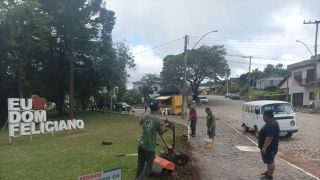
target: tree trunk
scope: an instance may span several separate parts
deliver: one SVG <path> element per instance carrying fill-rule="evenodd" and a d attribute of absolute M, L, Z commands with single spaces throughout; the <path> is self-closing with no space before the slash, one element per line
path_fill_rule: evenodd
<path fill-rule="evenodd" d="M 70 67 L 69 72 L 69 117 L 71 120 L 74 116 L 74 60 L 73 49 L 72 47 L 69 53 L 69 69 Z"/>
<path fill-rule="evenodd" d="M 22 63 L 20 59 L 19 61 L 17 76 L 17 82 L 19 97 L 22 98 L 23 98 L 22 82 L 22 74 L 23 72 L 22 67 Z"/>
<path fill-rule="evenodd" d="M 201 81 L 200 82 L 196 83 L 198 82 L 194 82 L 193 89 L 192 87 L 193 93 L 193 100 L 197 102 L 199 102 L 199 97 L 198 99 L 199 95 L 199 89 Z"/>
<path fill-rule="evenodd" d="M 64 91 L 62 87 L 64 85 L 60 85 L 58 97 L 56 103 L 56 108 L 60 116 L 64 115 L 66 112 L 64 107 L 64 103 L 65 97 Z"/>
<path fill-rule="evenodd" d="M 197 102 L 198 102 L 198 98 L 199 94 L 198 88 L 194 88 L 193 91 L 193 100 Z"/>

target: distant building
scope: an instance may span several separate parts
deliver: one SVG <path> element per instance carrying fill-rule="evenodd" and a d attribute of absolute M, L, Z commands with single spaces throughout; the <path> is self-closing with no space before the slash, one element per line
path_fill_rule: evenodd
<path fill-rule="evenodd" d="M 265 89 L 266 87 L 277 86 L 278 86 L 283 79 L 283 77 L 268 77 L 270 78 L 265 78 L 257 80 L 256 83 L 256 88 L 259 89 Z"/>
<path fill-rule="evenodd" d="M 237 83 L 239 79 L 240 78 L 230 78 L 229 80 L 231 85 L 237 84 Z"/>
<path fill-rule="evenodd" d="M 312 103 L 314 103 L 315 97 L 314 87 L 315 85 L 315 72 L 314 55 L 311 59 L 288 65 L 288 69 L 292 71 L 292 79 L 291 86 L 289 90 L 289 91 L 291 95 L 291 99 L 293 106 L 308 106 Z M 320 77 L 320 55 L 317 55 L 317 78 L 319 81 Z M 320 84 L 317 84 L 318 89 L 319 91 Z M 320 95 L 316 98 L 320 99 Z"/>
<path fill-rule="evenodd" d="M 153 93 L 148 95 L 151 97 L 149 98 L 154 98 L 160 95 L 159 92 L 160 91 L 164 88 L 161 85 L 162 82 L 160 81 L 155 81 L 151 83 L 151 87 L 153 91 Z M 133 85 L 133 89 L 139 90 L 140 91 L 142 87 L 142 86 L 147 85 L 147 82 L 145 81 L 137 81 L 132 83 Z"/>

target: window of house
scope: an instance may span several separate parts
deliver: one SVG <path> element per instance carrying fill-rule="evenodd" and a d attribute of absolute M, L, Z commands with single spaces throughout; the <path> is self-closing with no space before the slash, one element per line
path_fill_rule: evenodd
<path fill-rule="evenodd" d="M 158 87 L 156 85 L 154 88 L 154 91 L 158 91 Z"/>
<path fill-rule="evenodd" d="M 310 82 L 315 80 L 315 69 L 308 69 L 306 75 L 306 82 Z"/>
<path fill-rule="evenodd" d="M 302 83 L 302 72 L 300 71 L 298 72 L 294 72 L 293 74 L 295 82 L 296 81 L 300 83 Z"/>
<path fill-rule="evenodd" d="M 270 80 L 270 86 L 273 86 L 274 85 L 274 81 L 272 80 Z"/>
<path fill-rule="evenodd" d="M 310 92 L 309 95 L 309 100 L 315 100 L 315 96 L 314 92 Z"/>

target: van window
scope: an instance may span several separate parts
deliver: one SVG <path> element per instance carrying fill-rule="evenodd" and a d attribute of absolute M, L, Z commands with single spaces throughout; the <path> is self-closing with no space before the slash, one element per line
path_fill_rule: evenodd
<path fill-rule="evenodd" d="M 262 112 L 266 111 L 267 110 L 273 110 L 274 114 L 284 114 L 293 113 L 294 111 L 291 105 L 292 104 L 284 103 L 279 103 L 275 104 L 269 104 L 262 107 Z"/>
<path fill-rule="evenodd" d="M 250 108 L 250 112 L 253 113 L 254 110 L 254 106 L 251 106 Z"/>
<path fill-rule="evenodd" d="M 260 107 L 258 106 L 255 107 L 255 112 L 253 113 L 259 112 L 260 115 Z"/>

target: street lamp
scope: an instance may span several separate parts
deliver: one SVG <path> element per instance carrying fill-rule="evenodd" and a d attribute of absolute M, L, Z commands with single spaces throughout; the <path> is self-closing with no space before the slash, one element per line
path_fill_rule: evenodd
<path fill-rule="evenodd" d="M 187 47 L 188 37 L 186 34 L 185 39 L 185 44 L 184 61 L 184 71 L 183 88 L 183 97 L 182 102 L 183 100 L 182 105 L 182 119 L 185 120 L 186 108 L 187 97 L 186 94 L 186 85 L 187 77 L 186 79 L 187 73 L 187 51 L 188 53 Z M 219 31 L 217 30 L 213 30 L 215 31 L 210 31 L 203 35 L 196 43 L 192 48 L 191 50 L 193 50 L 204 37 L 212 33 L 217 32 Z"/>
<path fill-rule="evenodd" d="M 318 80 L 317 75 L 317 58 L 316 54 L 317 56 L 316 52 L 317 53 L 315 50 L 315 55 L 313 55 L 313 54 L 307 45 L 303 42 L 299 40 L 296 40 L 296 42 L 302 43 L 307 49 L 311 55 L 311 59 L 314 58 L 315 73 L 314 88 L 315 88 L 314 93 L 314 109 L 315 113 L 317 111 L 318 101 L 319 96 L 317 92 L 317 87 L 318 89 L 317 83 L 318 85 L 317 81 L 318 83 L 317 78 Z"/>
<path fill-rule="evenodd" d="M 303 42 L 299 40 L 296 40 L 297 43 L 300 43 L 304 45 L 307 49 L 311 55 L 312 57 L 313 55 L 313 54 L 307 45 Z"/>
<path fill-rule="evenodd" d="M 191 50 L 193 50 L 203 38 L 209 34 L 216 32 L 218 32 L 218 30 L 213 30 L 215 31 L 211 31 L 203 35 L 196 43 Z"/>

